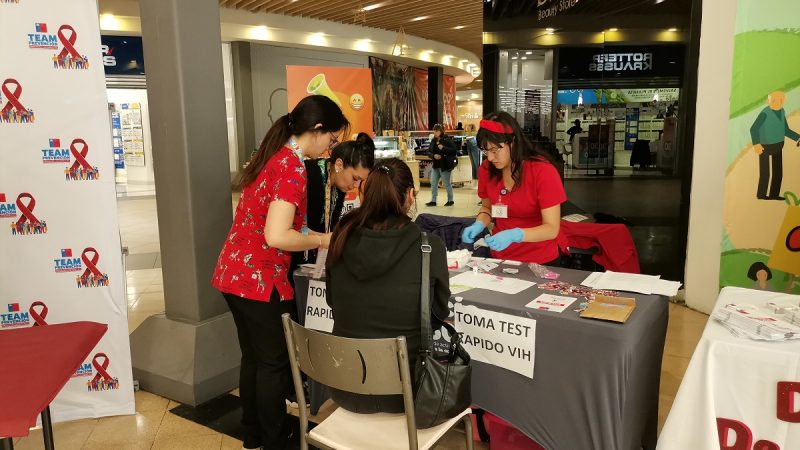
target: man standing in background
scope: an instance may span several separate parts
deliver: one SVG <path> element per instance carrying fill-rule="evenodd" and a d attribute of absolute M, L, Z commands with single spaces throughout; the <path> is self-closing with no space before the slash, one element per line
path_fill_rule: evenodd
<path fill-rule="evenodd" d="M 789 128 L 784 109 L 786 97 L 783 91 L 774 91 L 768 97 L 768 104 L 757 117 L 750 130 L 754 148 L 759 157 L 759 179 L 757 193 L 757 198 L 761 200 L 785 200 L 780 194 L 783 175 L 783 163 L 782 153 L 785 137 L 797 141 L 800 147 L 800 135 Z M 772 169 L 770 174 L 770 160 Z"/>

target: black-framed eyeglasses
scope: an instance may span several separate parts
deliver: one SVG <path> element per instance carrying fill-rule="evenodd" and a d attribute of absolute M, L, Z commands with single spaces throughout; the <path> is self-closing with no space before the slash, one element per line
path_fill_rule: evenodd
<path fill-rule="evenodd" d="M 331 132 L 331 139 L 328 146 L 328 149 L 330 149 L 334 147 L 340 143 L 339 139 L 340 137 L 340 135 L 336 135 L 334 136 Z"/>

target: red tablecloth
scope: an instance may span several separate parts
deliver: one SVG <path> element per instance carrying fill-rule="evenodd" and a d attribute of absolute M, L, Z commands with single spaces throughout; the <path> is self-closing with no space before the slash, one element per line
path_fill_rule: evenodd
<path fill-rule="evenodd" d="M 0 365 L 0 437 L 18 437 L 27 436 L 30 428 L 34 426 L 38 416 L 52 401 L 97 344 L 108 328 L 108 325 L 92 322 L 68 323 L 0 331 L 0 353 L 3 359 Z"/>

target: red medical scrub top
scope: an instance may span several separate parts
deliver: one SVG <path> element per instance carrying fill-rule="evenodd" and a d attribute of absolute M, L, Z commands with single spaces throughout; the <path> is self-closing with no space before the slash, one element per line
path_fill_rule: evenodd
<path fill-rule="evenodd" d="M 478 194 L 481 199 L 489 199 L 493 205 L 502 203 L 507 206 L 507 218 L 493 218 L 495 224 L 493 234 L 513 228 L 532 228 L 542 224 L 541 210 L 556 206 L 566 201 L 566 195 L 558 172 L 552 164 L 543 160 L 528 160 L 523 163 L 521 184 L 505 194 L 500 194 L 504 187 L 502 177 L 491 178 L 489 171 L 489 161 L 485 160 L 480 167 L 478 177 Z M 540 264 L 554 261 L 559 255 L 558 239 L 533 243 L 514 243 L 504 250 L 499 252 L 492 251 L 492 257 L 500 259 Z"/>

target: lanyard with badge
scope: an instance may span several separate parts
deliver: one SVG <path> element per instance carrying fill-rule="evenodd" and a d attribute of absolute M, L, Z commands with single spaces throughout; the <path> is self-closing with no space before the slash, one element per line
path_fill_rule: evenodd
<path fill-rule="evenodd" d="M 318 279 L 323 278 L 327 256 L 327 249 L 319 249 L 317 253 L 316 263 L 312 275 L 314 278 Z M 295 154 L 299 159 L 305 168 L 303 153 L 301 149 L 294 138 L 290 136 L 289 145 L 293 150 Z M 306 236 L 309 232 L 307 224 L 307 213 L 304 217 L 302 231 Z M 326 230 L 329 226 L 327 221 L 329 206 L 329 194 L 326 193 Z M 308 249 L 304 253 L 304 258 L 308 260 Z"/>
<path fill-rule="evenodd" d="M 492 218 L 508 218 L 508 205 L 504 203 L 504 197 L 509 194 L 509 190 L 504 186 L 500 191 L 499 199 L 497 203 L 492 204 Z"/>

